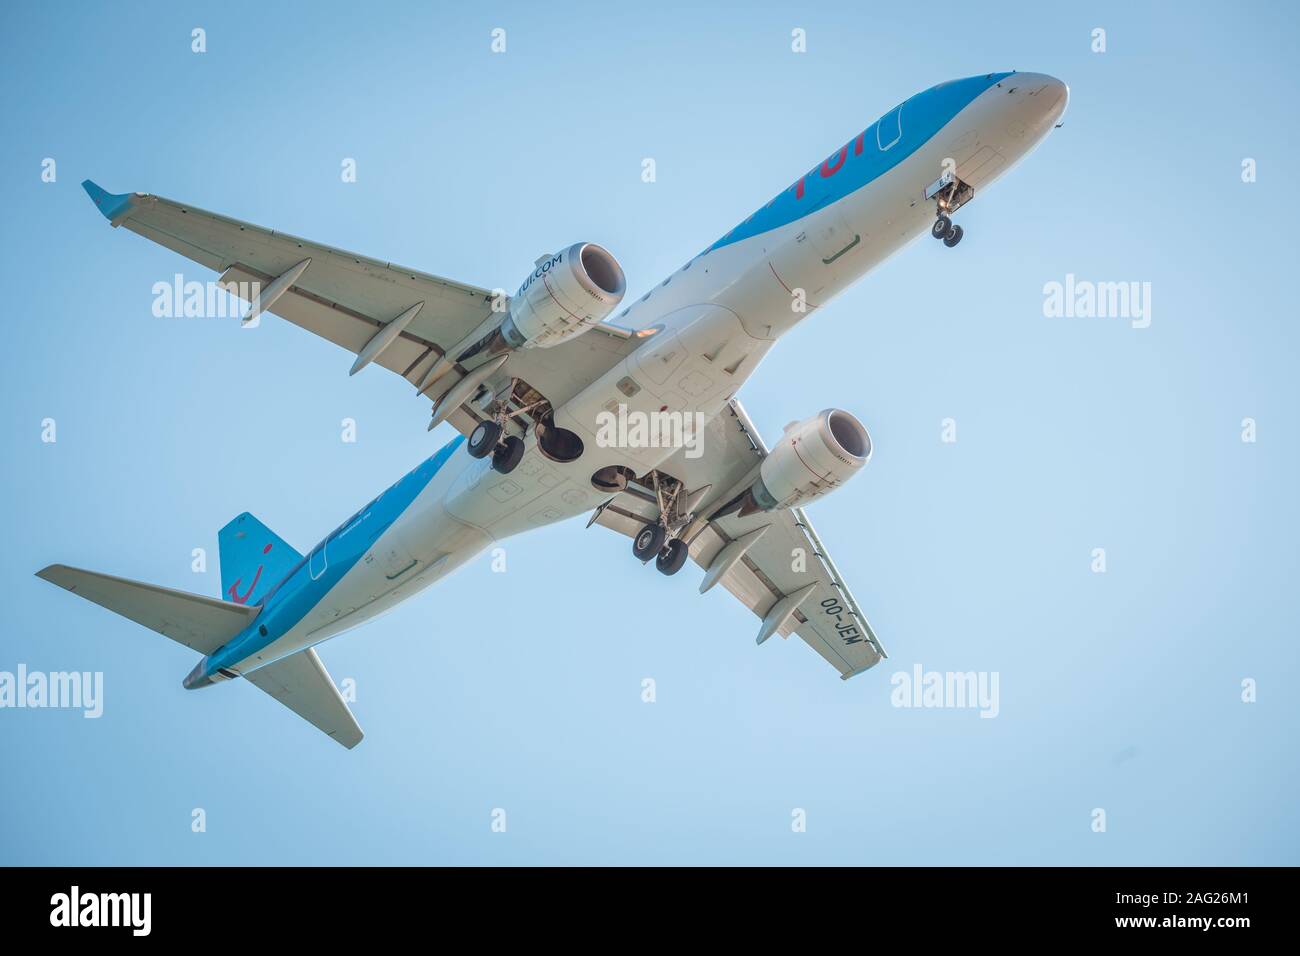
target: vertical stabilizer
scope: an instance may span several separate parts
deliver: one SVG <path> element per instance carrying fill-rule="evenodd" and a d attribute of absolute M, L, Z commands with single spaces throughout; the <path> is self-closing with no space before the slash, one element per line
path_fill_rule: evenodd
<path fill-rule="evenodd" d="M 246 512 L 231 520 L 219 533 L 218 538 L 222 599 L 241 605 L 253 605 L 300 563 L 303 556 L 251 514 Z"/>

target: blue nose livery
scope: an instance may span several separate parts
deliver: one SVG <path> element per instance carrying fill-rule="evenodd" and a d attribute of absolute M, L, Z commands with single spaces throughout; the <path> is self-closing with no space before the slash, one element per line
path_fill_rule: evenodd
<path fill-rule="evenodd" d="M 758 617 L 757 644 L 794 634 L 846 679 L 866 672 L 887 654 L 803 508 L 850 481 L 873 455 L 870 435 L 855 414 L 828 408 L 792 423 L 769 446 L 734 396 L 779 338 L 897 250 L 929 232 L 925 255 L 959 255 L 964 231 L 954 218 L 1058 126 L 1069 99 L 1066 84 L 1047 74 L 997 72 L 941 83 L 899 104 L 820 161 L 756 212 L 617 315 L 626 286 L 622 268 L 609 250 L 593 242 L 565 243 L 534 259 L 514 297 L 304 240 L 146 193 L 111 194 L 89 180 L 83 185 L 105 219 L 218 271 L 223 287 L 260 290 L 254 314 L 271 313 L 335 343 L 353 356 L 352 373 L 373 364 L 404 378 L 420 401 L 431 401 L 430 427 L 446 422 L 459 434 L 303 554 L 247 512 L 220 530 L 221 595 L 217 599 L 57 564 L 38 575 L 184 645 L 201 655 L 183 685 L 195 689 L 243 678 L 349 749 L 363 732 L 315 651 L 317 646 L 439 581 L 497 541 L 578 515 L 629 537 L 634 558 L 668 576 L 695 562 L 703 593 L 719 584 Z M 795 549 L 814 556 L 805 567 L 791 567 Z"/>
<path fill-rule="evenodd" d="M 711 247 L 715 248 L 784 226 L 843 198 L 868 184 L 912 155 L 981 94 L 1013 74 L 996 73 L 940 84 L 914 96 L 895 107 L 782 192 Z"/>

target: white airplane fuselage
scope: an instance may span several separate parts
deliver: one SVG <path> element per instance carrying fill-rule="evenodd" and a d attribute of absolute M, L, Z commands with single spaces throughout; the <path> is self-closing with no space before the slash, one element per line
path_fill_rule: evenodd
<path fill-rule="evenodd" d="M 592 473 L 607 465 L 629 466 L 640 475 L 663 465 L 676 449 L 660 447 L 605 447 L 597 439 L 597 414 L 619 403 L 629 411 L 697 413 L 706 419 L 720 413 L 779 337 L 900 248 L 931 229 L 937 209 L 926 191 L 947 172 L 979 194 L 1041 141 L 1062 117 L 1069 94 L 1063 82 L 1042 74 L 1010 73 L 953 81 L 905 101 L 796 182 L 760 211 L 625 310 L 618 323 L 635 330 L 662 327 L 615 366 L 556 410 L 554 423 L 581 436 L 585 451 L 577 460 L 562 464 L 542 455 L 530 430 L 523 460 L 509 475 L 493 471 L 491 458 L 472 458 L 459 438 L 322 541 L 298 569 L 265 598 L 267 620 L 282 624 L 234 641 L 196 668 L 216 680 L 257 669 L 367 621 L 442 578 L 492 545 L 515 534 L 589 512 L 609 496 L 592 486 Z M 308 591 L 342 561 L 351 566 L 321 594 L 290 612 L 285 589 Z M 385 497 L 410 480 L 420 487 L 390 520 L 378 514 Z M 367 538 L 373 508 L 381 532 Z M 640 387 L 628 396 L 626 379 Z"/>

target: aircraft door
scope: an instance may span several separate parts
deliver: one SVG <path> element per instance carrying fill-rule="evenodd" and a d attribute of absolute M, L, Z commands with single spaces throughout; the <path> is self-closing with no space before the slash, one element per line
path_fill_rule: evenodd
<path fill-rule="evenodd" d="M 328 560 L 327 551 L 328 541 L 321 543 L 311 554 L 309 558 L 309 572 L 312 580 L 317 580 L 323 575 L 328 566 Z"/>
<path fill-rule="evenodd" d="M 880 119 L 877 124 L 877 146 L 880 151 L 887 151 L 899 141 L 902 135 L 901 124 L 902 103 Z"/>

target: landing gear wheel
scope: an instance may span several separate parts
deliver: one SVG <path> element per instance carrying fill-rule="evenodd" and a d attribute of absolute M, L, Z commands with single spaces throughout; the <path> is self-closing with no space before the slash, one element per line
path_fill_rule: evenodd
<path fill-rule="evenodd" d="M 488 420 L 479 423 L 471 433 L 467 443 L 467 451 L 473 458 L 480 459 L 492 454 L 497 445 L 502 430 L 501 425 L 494 421 Z"/>
<path fill-rule="evenodd" d="M 492 465 L 493 469 L 502 474 L 508 474 L 516 468 L 522 459 L 525 449 L 523 439 L 513 435 L 506 438 L 494 451 Z"/>
<path fill-rule="evenodd" d="M 644 563 L 657 555 L 663 547 L 666 536 L 666 531 L 660 524 L 646 524 L 637 534 L 633 540 L 633 553 L 636 558 Z"/>
<path fill-rule="evenodd" d="M 954 226 L 948 216 L 940 214 L 934 223 L 932 227 L 931 233 L 934 238 L 945 240 Z"/>
<path fill-rule="evenodd" d="M 960 225 L 954 225 L 949 233 L 943 239 L 944 244 L 950 248 L 956 246 L 962 239 L 964 233 Z"/>
<path fill-rule="evenodd" d="M 688 556 L 688 545 L 681 539 L 674 537 L 659 554 L 656 560 L 656 568 L 665 575 L 673 575 L 682 568 Z"/>

